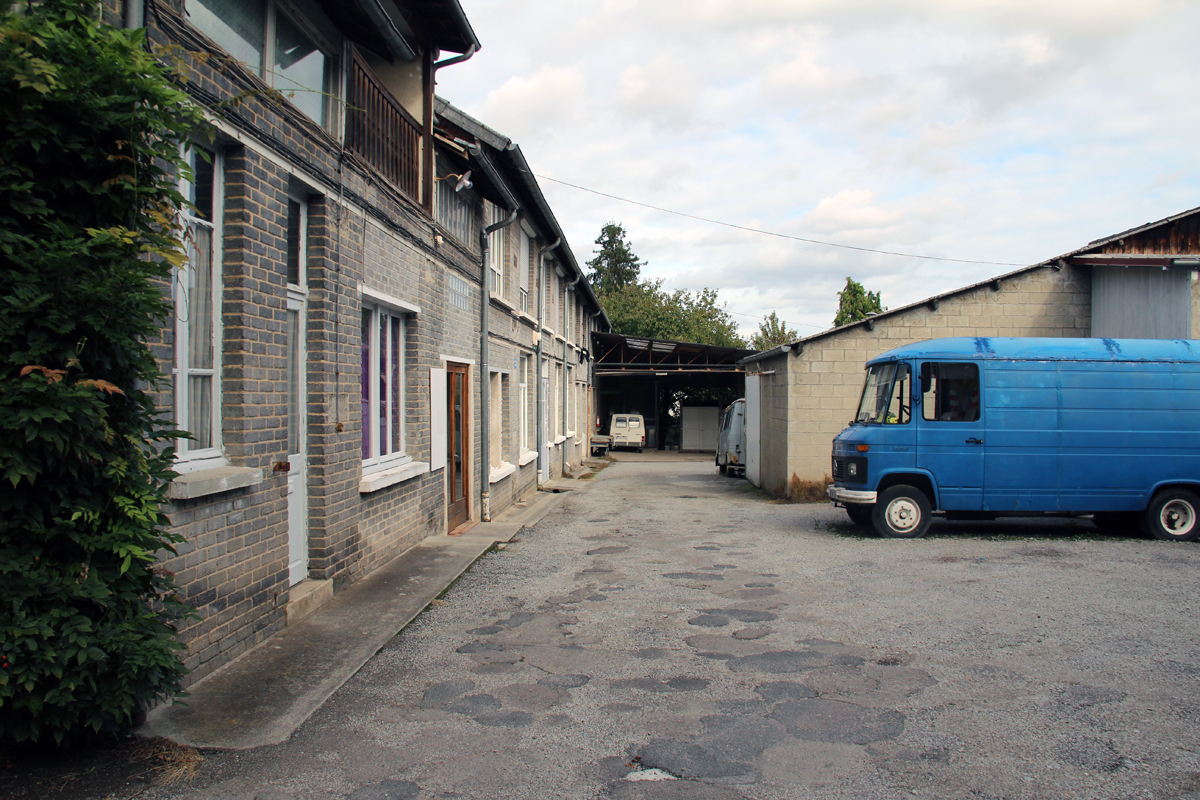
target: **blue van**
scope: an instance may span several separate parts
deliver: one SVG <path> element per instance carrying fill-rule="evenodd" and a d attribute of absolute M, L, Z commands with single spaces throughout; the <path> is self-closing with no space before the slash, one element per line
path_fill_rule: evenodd
<path fill-rule="evenodd" d="M 883 537 L 917 538 L 925 534 L 935 510 L 950 519 L 988 519 L 1003 516 L 1092 514 L 1099 528 L 1117 530 L 1140 526 L 1143 532 L 1163 540 L 1194 541 L 1200 534 L 1200 341 L 980 337 L 935 339 L 895 348 L 869 361 L 857 416 L 833 441 L 831 498 L 858 525 L 871 526 Z"/>

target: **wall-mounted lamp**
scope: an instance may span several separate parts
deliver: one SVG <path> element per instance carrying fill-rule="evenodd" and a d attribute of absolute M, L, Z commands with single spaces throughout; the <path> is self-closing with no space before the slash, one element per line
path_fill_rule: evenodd
<path fill-rule="evenodd" d="M 441 180 L 458 179 L 454 191 L 459 192 L 465 189 L 471 188 L 473 184 L 470 178 L 472 171 L 468 170 L 461 174 L 452 173 L 445 176 L 436 177 L 435 180 Z"/>

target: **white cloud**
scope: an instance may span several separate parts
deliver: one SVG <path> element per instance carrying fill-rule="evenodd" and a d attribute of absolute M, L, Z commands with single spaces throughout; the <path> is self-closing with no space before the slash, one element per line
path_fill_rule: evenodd
<path fill-rule="evenodd" d="M 1033 263 L 1107 234 L 1200 204 L 1200 154 L 1193 142 L 1200 106 L 1191 102 L 1200 56 L 1191 39 L 1200 26 L 1200 4 L 1166 0 L 757 0 L 463 0 L 464 9 L 485 46 L 472 60 L 439 72 L 439 94 L 519 143 L 536 172 L 649 204 L 755 228 L 885 250 L 994 262 Z M 671 288 L 714 287 L 751 330 L 772 309 L 804 333 L 828 326 L 847 274 L 882 292 L 891 308 L 1009 270 L 1008 266 L 927 261 L 832 248 L 713 226 L 545 182 L 542 186 L 580 262 L 587 261 L 602 223 L 623 221 L 650 277 L 663 277 Z"/>

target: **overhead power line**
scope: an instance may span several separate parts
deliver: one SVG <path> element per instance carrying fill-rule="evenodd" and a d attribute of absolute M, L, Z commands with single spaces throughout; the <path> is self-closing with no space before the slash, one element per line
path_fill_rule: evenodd
<path fill-rule="evenodd" d="M 941 257 L 869 248 L 796 236 L 764 230 L 698 216 L 636 201 L 546 176 L 535 174 L 535 178 L 552 182 L 611 199 L 657 211 L 703 222 L 758 234 L 824 246 L 877 254 L 944 262 L 1019 267 L 1028 265 L 1018 263 Z"/>

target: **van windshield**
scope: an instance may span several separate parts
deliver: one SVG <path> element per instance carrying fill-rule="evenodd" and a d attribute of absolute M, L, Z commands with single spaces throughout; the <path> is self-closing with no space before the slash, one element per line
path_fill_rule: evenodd
<path fill-rule="evenodd" d="M 872 366 L 868 371 L 855 423 L 896 424 L 908 424 L 910 417 L 910 404 L 906 401 L 910 391 L 909 378 L 909 368 L 907 364 L 894 362 Z"/>

